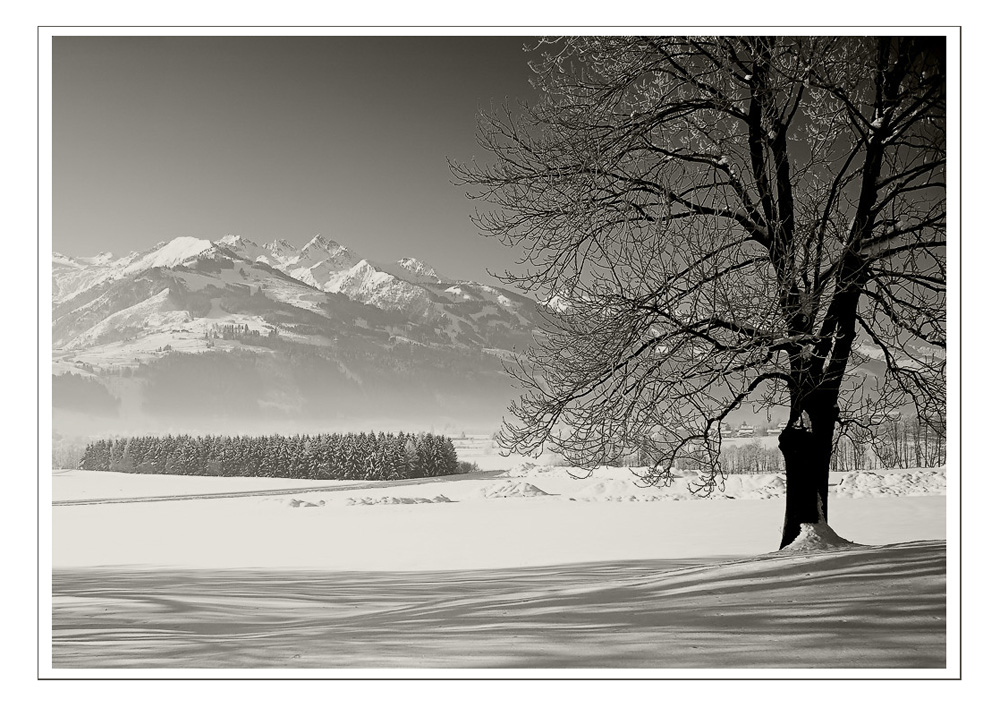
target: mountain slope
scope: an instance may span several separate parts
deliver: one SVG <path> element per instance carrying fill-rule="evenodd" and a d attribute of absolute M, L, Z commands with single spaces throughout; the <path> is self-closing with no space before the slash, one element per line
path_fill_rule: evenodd
<path fill-rule="evenodd" d="M 80 374 L 94 379 L 122 402 L 122 417 L 195 421 L 335 419 L 345 422 L 390 413 L 404 423 L 440 419 L 498 419 L 511 394 L 501 362 L 527 347 L 540 320 L 537 305 L 529 299 L 488 285 L 444 279 L 430 266 L 410 257 L 385 266 L 365 259 L 333 241 L 317 235 L 299 250 L 280 240 L 262 246 L 232 234 L 214 242 L 183 237 L 119 259 L 107 254 L 85 259 L 53 254 L 53 374 Z"/>

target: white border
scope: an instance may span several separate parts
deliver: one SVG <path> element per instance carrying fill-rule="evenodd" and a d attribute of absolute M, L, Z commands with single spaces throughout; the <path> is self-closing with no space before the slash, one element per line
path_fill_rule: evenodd
<path fill-rule="evenodd" d="M 40 254 L 38 276 L 40 303 L 51 303 L 51 280 L 46 253 L 51 251 L 51 37 L 55 35 L 176 35 L 211 36 L 271 35 L 282 36 L 317 35 L 491 35 L 530 36 L 567 30 L 595 34 L 659 33 L 652 27 L 585 27 L 555 29 L 542 27 L 361 27 L 306 27 L 249 28 L 235 27 L 50 27 L 39 31 L 39 214 Z M 957 567 L 959 528 L 960 461 L 956 450 L 957 427 L 953 422 L 950 451 L 947 533 L 950 543 L 948 559 L 948 669 L 930 671 L 780 670 L 729 670 L 682 671 L 664 670 L 569 671 L 547 670 L 446 671 L 346 670 L 330 671 L 254 670 L 251 675 L 262 678 L 344 677 L 384 678 L 555 677 L 650 678 L 863 678 L 880 677 L 903 678 L 954 677 L 958 675 L 957 619 L 959 582 Z M 960 180 L 958 73 L 958 30 L 954 28 L 766 27 L 693 27 L 661 28 L 674 34 L 791 34 L 800 33 L 842 35 L 879 34 L 946 34 L 949 38 L 949 91 L 948 182 L 951 234 L 960 234 L 958 199 Z M 45 669 L 51 662 L 51 506 L 39 505 L 39 658 L 42 677 L 84 678 L 246 677 L 247 671 L 129 670 L 100 670 L 78 671 Z M 46 401 L 51 401 L 50 367 L 51 329 L 44 320 L 39 328 L 40 461 L 39 500 L 51 499 L 51 475 L 44 474 L 51 452 L 51 416 Z M 949 337 L 955 362 L 960 360 L 957 332 L 959 287 L 954 275 L 949 284 Z M 958 421 L 958 365 L 949 370 L 949 421 Z M 950 264 L 958 264 L 958 239 L 951 237 L 947 251 Z"/>

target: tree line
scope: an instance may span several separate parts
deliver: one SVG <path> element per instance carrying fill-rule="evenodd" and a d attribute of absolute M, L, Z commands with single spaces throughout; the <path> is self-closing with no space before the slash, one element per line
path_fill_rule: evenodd
<path fill-rule="evenodd" d="M 943 466 L 946 462 L 946 422 L 943 417 L 929 422 L 914 416 L 891 418 L 874 427 L 870 435 L 863 437 L 859 435 L 849 438 L 845 436 L 840 439 L 832 462 L 837 470 L 877 468 L 896 469 Z"/>
<path fill-rule="evenodd" d="M 934 421 L 932 425 L 914 416 L 893 418 L 871 427 L 866 437 L 841 435 L 834 445 L 830 469 L 837 472 L 884 469 L 900 469 L 942 466 L 946 464 L 946 434 L 944 421 Z M 784 461 L 780 448 L 763 446 L 759 440 L 750 440 L 742 444 L 720 447 L 717 464 L 724 475 L 785 472 Z M 647 454 L 637 453 L 622 457 L 621 464 L 643 466 L 653 464 L 653 458 Z"/>
<path fill-rule="evenodd" d="M 943 420 L 930 425 L 915 417 L 886 420 L 872 428 L 867 438 L 842 436 L 836 441 L 831 458 L 831 470 L 839 472 L 863 470 L 938 467 L 946 464 L 946 437 Z M 756 473 L 784 471 L 784 461 L 779 449 L 765 447 L 756 441 L 743 445 L 726 447 L 721 450 L 719 464 L 725 473 Z"/>
<path fill-rule="evenodd" d="M 215 339 L 242 341 L 254 341 L 265 337 L 269 339 L 277 339 L 279 336 L 277 328 L 273 327 L 269 327 L 267 333 L 263 334 L 259 329 L 252 329 L 246 324 L 231 324 L 221 325 L 215 324 L 206 333 L 206 339 L 210 340 Z"/>
<path fill-rule="evenodd" d="M 441 435 L 404 433 L 391 434 L 368 432 L 359 433 L 282 436 L 150 436 L 103 439 L 88 444 L 81 459 L 81 469 L 147 474 L 265 477 L 312 479 L 388 480 L 451 475 L 470 471 L 472 465 L 459 462 L 452 440 Z"/>

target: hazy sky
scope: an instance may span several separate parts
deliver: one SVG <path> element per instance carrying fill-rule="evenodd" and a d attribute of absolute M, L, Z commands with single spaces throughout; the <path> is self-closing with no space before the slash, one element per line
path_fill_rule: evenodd
<path fill-rule="evenodd" d="M 483 279 L 485 269 L 512 265 L 514 254 L 477 234 L 468 217 L 475 206 L 453 182 L 445 158 L 465 160 L 476 154 L 476 112 L 494 101 L 530 97 L 528 55 L 521 50 L 527 39 L 504 37 L 54 37 L 53 42 L 53 249 L 71 255 L 143 250 L 180 235 L 212 239 L 235 232 L 259 243 L 281 237 L 299 246 L 319 232 L 367 257 L 387 261 L 410 255 L 425 260 L 447 276 Z"/>

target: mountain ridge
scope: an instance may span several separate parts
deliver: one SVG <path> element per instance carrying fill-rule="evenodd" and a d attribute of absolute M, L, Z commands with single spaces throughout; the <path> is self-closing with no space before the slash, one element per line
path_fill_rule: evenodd
<path fill-rule="evenodd" d="M 53 375 L 75 374 L 97 380 L 112 394 L 139 399 L 129 414 L 154 415 L 167 409 L 181 421 L 206 412 L 223 417 L 239 414 L 282 417 L 328 415 L 349 419 L 353 412 L 373 416 L 381 405 L 432 419 L 444 413 L 462 418 L 461 410 L 477 411 L 497 422 L 511 395 L 501 361 L 515 359 L 529 346 L 542 318 L 537 302 L 499 287 L 442 277 L 432 266 L 410 256 L 386 265 L 364 258 L 329 238 L 317 234 L 298 250 L 280 238 L 263 245 L 232 234 L 214 240 L 179 237 L 143 252 L 120 257 L 108 253 L 82 258 L 53 253 Z M 342 409 L 321 400 L 324 395 L 344 402 Z M 392 404 L 393 398 L 408 397 L 406 404 Z M 236 410 L 223 399 L 241 400 Z M 180 390 L 192 400 L 181 401 Z"/>

